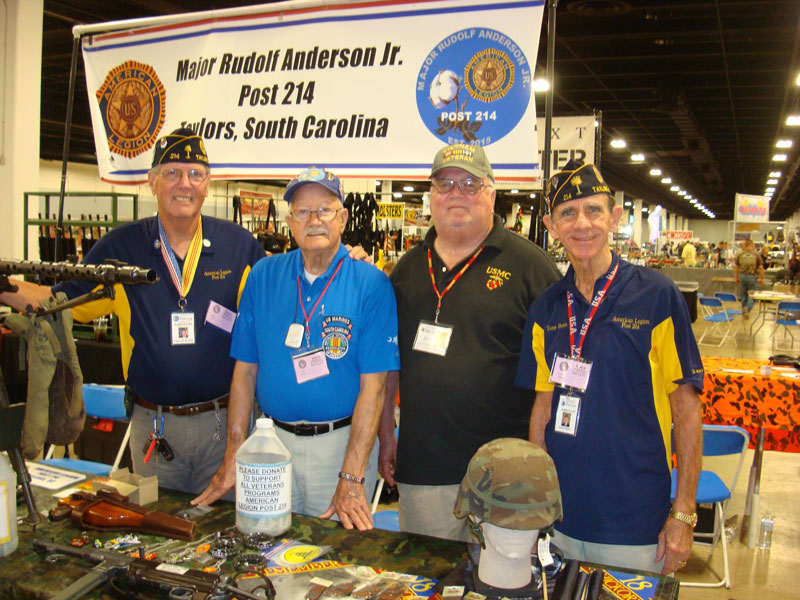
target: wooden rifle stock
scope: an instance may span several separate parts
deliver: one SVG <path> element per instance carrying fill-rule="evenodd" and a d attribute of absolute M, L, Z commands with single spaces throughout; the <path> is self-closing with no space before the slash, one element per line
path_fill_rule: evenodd
<path fill-rule="evenodd" d="M 193 540 L 196 530 L 196 525 L 193 521 L 174 516 L 164 512 L 150 509 L 130 502 L 128 497 L 109 490 L 100 490 L 95 494 L 84 492 L 78 492 L 59 500 L 58 505 L 50 511 L 50 520 L 59 520 L 70 516 L 73 522 L 83 528 L 106 530 L 133 530 L 156 535 L 187 540 Z"/>

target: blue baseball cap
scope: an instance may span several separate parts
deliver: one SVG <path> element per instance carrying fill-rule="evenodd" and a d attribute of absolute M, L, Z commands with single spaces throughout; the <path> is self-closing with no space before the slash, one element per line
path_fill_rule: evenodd
<path fill-rule="evenodd" d="M 291 202 L 291 198 L 300 187 L 306 184 L 315 183 L 323 186 L 335 194 L 342 203 L 344 202 L 343 186 L 341 180 L 333 173 L 323 168 L 312 166 L 304 170 L 293 179 L 288 185 L 284 193 L 284 198 L 287 202 Z"/>

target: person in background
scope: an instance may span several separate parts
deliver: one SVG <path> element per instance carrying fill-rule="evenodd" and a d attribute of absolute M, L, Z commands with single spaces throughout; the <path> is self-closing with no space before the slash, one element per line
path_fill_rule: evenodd
<path fill-rule="evenodd" d="M 669 573 L 683 566 L 690 553 L 696 521 L 695 498 L 701 463 L 702 433 L 700 392 L 703 386 L 704 372 L 685 299 L 672 281 L 655 270 L 628 264 L 607 246 L 609 233 L 616 231 L 622 212 L 595 165 L 571 161 L 546 184 L 545 193 L 551 212 L 543 218 L 550 234 L 564 245 L 571 265 L 565 276 L 536 301 L 528 313 L 516 384 L 536 392 L 528 439 L 549 451 L 558 472 L 564 514 L 553 539 L 568 558 L 614 566 Z M 671 501 L 673 441 L 678 463 L 675 498 Z"/>
<path fill-rule="evenodd" d="M 765 274 L 763 260 L 760 254 L 755 251 L 753 240 L 747 239 L 742 242 L 742 250 L 736 254 L 733 260 L 734 279 L 739 291 L 739 297 L 743 310 L 743 318 L 748 320 L 750 310 L 752 310 L 755 300 L 749 295 L 750 291 L 758 291 L 765 282 Z M 759 283 L 755 281 L 758 276 Z"/>
<path fill-rule="evenodd" d="M 691 241 L 687 241 L 683 247 L 681 254 L 682 261 L 684 266 L 691 267 L 696 266 L 696 249 L 694 245 Z"/>

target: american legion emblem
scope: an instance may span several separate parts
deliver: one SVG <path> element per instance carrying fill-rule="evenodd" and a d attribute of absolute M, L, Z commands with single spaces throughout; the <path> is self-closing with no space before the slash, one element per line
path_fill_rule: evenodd
<path fill-rule="evenodd" d="M 152 146 L 165 121 L 165 103 L 166 95 L 164 87 L 152 66 L 140 62 L 129 60 L 111 70 L 95 94 L 100 108 L 110 151 L 128 158 L 132 158 L 149 150 Z"/>

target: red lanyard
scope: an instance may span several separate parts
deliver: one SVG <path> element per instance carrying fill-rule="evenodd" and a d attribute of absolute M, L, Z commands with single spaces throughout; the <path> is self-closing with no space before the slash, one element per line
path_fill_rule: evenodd
<path fill-rule="evenodd" d="M 443 298 L 446 295 L 456 282 L 471 265 L 474 262 L 485 246 L 482 245 L 472 256 L 441 293 L 440 293 L 436 284 L 433 271 L 431 250 L 429 248 L 427 252 L 429 271 L 433 287 L 438 299 L 434 322 L 438 324 L 438 318 L 440 311 Z"/>
<path fill-rule="evenodd" d="M 618 262 L 607 276 L 607 280 L 603 288 L 597 292 L 591 303 L 592 308 L 589 313 L 585 318 L 580 331 L 580 337 L 579 342 L 576 346 L 575 340 L 576 326 L 576 320 L 573 314 L 574 297 L 571 291 L 567 290 L 567 306 L 569 329 L 571 356 L 573 358 L 580 358 L 584 341 L 590 324 L 595 314 L 605 297 L 607 291 L 617 272 L 620 263 Z"/>
<path fill-rule="evenodd" d="M 300 276 L 297 277 L 298 295 L 305 322 L 306 341 L 308 347 L 310 338 L 310 330 L 309 323 L 321 301 L 339 270 L 343 262 L 344 256 L 339 262 L 336 268 L 315 304 L 311 311 L 307 316 L 304 306 L 301 289 Z"/>

